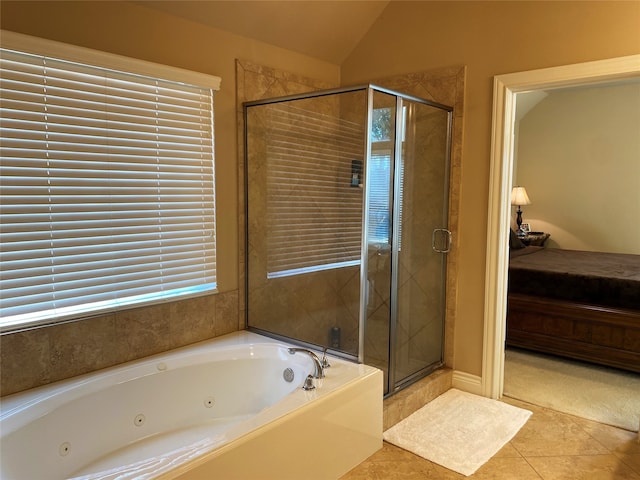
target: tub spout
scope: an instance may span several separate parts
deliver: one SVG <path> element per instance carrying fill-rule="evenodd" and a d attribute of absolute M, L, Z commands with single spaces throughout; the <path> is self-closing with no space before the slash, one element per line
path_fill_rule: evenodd
<path fill-rule="evenodd" d="M 315 353 L 310 350 L 302 348 L 297 348 L 293 347 L 288 349 L 289 353 L 293 355 L 297 352 L 307 353 L 312 358 L 315 368 L 313 377 L 317 379 L 320 378 L 324 378 L 324 369 L 320 360 Z"/>

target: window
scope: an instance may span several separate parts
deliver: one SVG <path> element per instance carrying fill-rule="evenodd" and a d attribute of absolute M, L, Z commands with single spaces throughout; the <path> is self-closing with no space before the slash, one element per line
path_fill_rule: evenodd
<path fill-rule="evenodd" d="M 387 149 L 376 149 L 374 144 L 371 157 L 368 163 L 369 172 L 369 181 L 368 240 L 370 243 L 389 244 L 391 240 L 390 235 L 391 200 L 390 195 L 391 187 L 391 152 Z"/>
<path fill-rule="evenodd" d="M 0 123 L 0 329 L 7 330 L 110 311 L 125 307 L 214 292 L 216 288 L 215 220 L 213 137 L 213 91 L 219 88 L 218 78 L 13 34 L 2 32 Z"/>
<path fill-rule="evenodd" d="M 371 139 L 372 143 L 371 156 L 368 166 L 370 171 L 369 177 L 368 241 L 375 244 L 386 245 L 391 243 L 391 229 L 392 193 L 394 188 L 392 184 L 392 175 L 395 135 L 394 108 L 378 108 L 373 110 Z M 399 197 L 399 217 L 402 218 L 402 208 L 404 177 L 404 164 L 401 158 L 397 160 L 401 161 L 400 168 L 399 190 L 397 193 Z M 403 123 L 401 133 L 403 143 L 406 121 L 406 107 L 403 107 Z M 401 245 L 401 230 L 398 230 L 398 245 Z M 401 229 L 400 223 L 397 228 Z"/>

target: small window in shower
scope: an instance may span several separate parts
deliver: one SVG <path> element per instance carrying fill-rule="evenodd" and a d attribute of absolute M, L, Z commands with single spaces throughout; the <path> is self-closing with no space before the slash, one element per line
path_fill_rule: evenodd
<path fill-rule="evenodd" d="M 389 142 L 393 140 L 391 133 L 391 129 L 393 124 L 392 111 L 394 109 L 390 108 L 377 108 L 373 110 L 372 117 L 372 129 L 371 134 L 372 142 Z"/>
<path fill-rule="evenodd" d="M 367 165 L 370 171 L 369 176 L 369 216 L 368 235 L 369 243 L 387 245 L 391 243 L 390 233 L 391 229 L 391 210 L 392 201 L 390 197 L 393 190 L 392 185 L 393 177 L 392 173 L 393 167 L 394 140 L 393 130 L 394 120 L 393 116 L 395 108 L 378 108 L 373 110 L 371 136 L 371 157 Z M 402 189 L 403 165 L 400 164 L 400 189 Z M 404 134 L 404 122 L 406 118 L 406 112 L 403 107 L 403 126 L 402 131 Z M 400 215 L 402 210 L 402 191 L 400 191 Z"/>
<path fill-rule="evenodd" d="M 387 149 L 382 149 L 373 151 L 368 166 L 370 170 L 369 178 L 370 180 L 369 193 L 370 197 L 369 204 L 369 214 L 368 237 L 370 243 L 375 243 L 386 244 L 390 243 L 390 190 L 389 188 L 391 180 L 391 152 Z"/>

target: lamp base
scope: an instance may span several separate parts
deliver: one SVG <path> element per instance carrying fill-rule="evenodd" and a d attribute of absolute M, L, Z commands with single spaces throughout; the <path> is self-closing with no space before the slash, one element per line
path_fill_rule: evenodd
<path fill-rule="evenodd" d="M 520 206 L 518 206 L 516 223 L 519 231 L 521 230 L 522 218 L 522 212 Z"/>
<path fill-rule="evenodd" d="M 516 233 L 517 237 L 522 238 L 526 237 L 527 236 L 527 232 L 523 231 L 521 227 L 522 223 L 523 223 L 522 218 L 522 212 L 520 206 L 518 206 L 516 223 L 518 228 L 517 229 Z"/>

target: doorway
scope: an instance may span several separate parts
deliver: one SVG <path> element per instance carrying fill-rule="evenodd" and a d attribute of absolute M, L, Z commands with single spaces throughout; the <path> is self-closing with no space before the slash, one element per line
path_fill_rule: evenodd
<path fill-rule="evenodd" d="M 494 79 L 494 98 L 489 199 L 484 321 L 482 388 L 483 395 L 492 398 L 501 398 L 504 388 L 504 351 L 508 266 L 508 243 L 510 223 L 510 195 L 512 184 L 516 95 L 520 93 L 573 86 L 595 84 L 640 76 L 640 55 L 625 57 L 497 76 Z"/>

